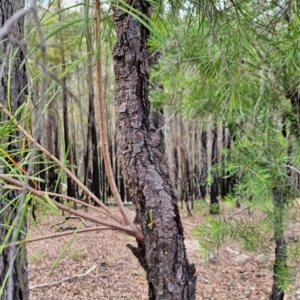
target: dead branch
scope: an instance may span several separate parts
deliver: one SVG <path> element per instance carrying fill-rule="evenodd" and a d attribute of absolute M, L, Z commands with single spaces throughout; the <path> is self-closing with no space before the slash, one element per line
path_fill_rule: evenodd
<path fill-rule="evenodd" d="M 106 116 L 104 99 L 102 85 L 102 66 L 101 47 L 101 43 L 99 42 L 100 32 L 101 19 L 100 12 L 100 0 L 95 0 L 95 20 L 96 18 L 95 27 L 95 42 L 98 49 L 96 64 L 96 68 L 97 86 L 99 114 L 98 113 L 100 131 L 101 147 L 104 163 L 106 173 L 113 196 L 113 197 L 126 224 L 130 225 L 133 228 L 137 228 L 124 206 L 119 192 L 115 182 L 115 180 L 112 169 L 108 147 Z"/>
<path fill-rule="evenodd" d="M 16 21 L 23 17 L 27 14 L 33 11 L 35 9 L 31 6 L 28 7 L 23 9 L 21 9 L 19 10 L 10 17 L 4 24 L 0 29 L 0 40 L 3 40 L 4 36 L 8 35 L 10 33 L 10 29 Z"/>
<path fill-rule="evenodd" d="M 39 241 L 44 240 L 60 237 L 74 234 L 74 230 L 67 231 L 39 237 L 23 240 L 18 241 L 14 244 L 17 246 L 18 245 L 30 243 Z M 77 230 L 76 234 L 88 232 L 92 231 L 105 230 L 115 230 L 115 229 L 108 227 L 104 227 L 94 226 L 89 228 L 81 229 Z M 12 246 L 11 242 L 10 244 L 7 245 L 3 248 L 7 248 Z"/>
<path fill-rule="evenodd" d="M 91 272 L 96 269 L 96 266 L 93 266 L 93 267 L 89 269 L 89 270 L 82 274 L 80 274 L 70 277 L 64 279 L 51 283 L 47 283 L 33 286 L 28 289 L 32 290 L 36 288 L 38 288 L 50 286 L 59 284 L 63 282 L 71 280 L 75 278 L 78 278 L 86 276 Z"/>
<path fill-rule="evenodd" d="M 66 167 L 53 155 L 41 145 L 35 141 L 33 137 L 20 125 L 18 123 L 14 118 L 10 112 L 0 103 L 0 107 L 6 115 L 10 117 L 19 130 L 33 143 L 35 143 L 36 147 L 40 149 L 43 153 L 53 161 L 66 172 L 69 177 L 76 183 L 77 183 L 80 188 L 85 192 L 86 192 L 88 196 L 92 199 L 109 214 L 111 215 L 112 214 L 104 204 L 82 183 L 81 182 L 70 170 Z"/>
<path fill-rule="evenodd" d="M 88 226 L 85 221 L 81 218 L 77 216 L 69 216 L 65 218 L 64 219 L 64 220 L 60 222 L 56 223 L 54 223 L 56 224 L 50 227 L 52 228 L 59 225 L 66 223 L 68 219 L 78 219 L 82 222 L 85 227 L 89 227 Z"/>
<path fill-rule="evenodd" d="M 4 181 L 9 183 L 16 187 L 25 189 L 46 202 L 50 200 L 55 206 L 61 210 L 90 221 L 100 225 L 102 225 L 125 232 L 129 235 L 134 236 L 138 240 L 142 241 L 144 237 L 141 231 L 137 226 L 133 227 L 129 225 L 125 225 L 100 219 L 100 220 L 80 211 L 77 211 L 62 204 L 48 197 L 48 194 L 45 192 L 37 190 L 29 186 L 25 186 L 22 182 L 12 178 L 12 177 L 2 174 L 0 174 L 0 179 L 4 180 Z"/>
<path fill-rule="evenodd" d="M 54 197 L 58 197 L 63 198 L 82 205 L 86 207 L 90 208 L 106 216 L 115 220 L 120 223 L 121 223 L 121 220 L 117 217 L 111 214 L 108 214 L 97 207 L 96 207 L 85 202 L 74 198 L 66 195 L 57 193 L 47 192 L 47 195 Z M 23 188 L 19 188 L 13 185 L 2 185 L 0 187 L 4 189 L 8 189 L 23 190 Z"/>

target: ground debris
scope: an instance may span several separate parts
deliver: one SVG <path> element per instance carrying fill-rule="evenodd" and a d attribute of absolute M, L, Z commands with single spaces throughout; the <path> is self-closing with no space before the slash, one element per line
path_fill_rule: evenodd
<path fill-rule="evenodd" d="M 28 245 L 29 271 L 30 286 L 58 282 L 58 284 L 41 287 L 32 290 L 30 299 L 35 300 L 112 300 L 144 300 L 148 299 L 146 275 L 132 251 L 125 246 L 130 243 L 135 247 L 135 239 L 116 231 L 97 231 L 77 235 L 67 251 L 63 250 L 71 236 L 65 236 L 50 240 L 39 241 Z M 206 299 L 231 300 L 248 299 L 252 300 L 267 299 L 271 288 L 272 280 L 272 271 L 267 264 L 261 264 L 255 261 L 255 255 L 245 252 L 238 243 L 231 242 L 221 247 L 218 252 L 214 254 L 214 263 L 210 263 L 201 255 L 200 248 L 191 233 L 193 227 L 203 220 L 202 216 L 187 217 L 184 212 L 182 218 L 185 231 L 186 246 L 190 261 L 195 264 L 197 275 L 197 293 L 196 299 Z M 29 234 L 31 238 L 47 234 L 55 233 L 56 229 L 49 226 L 50 220 L 42 222 L 38 228 L 29 228 Z M 245 255 L 250 258 L 244 264 L 235 264 L 234 260 L 240 255 Z M 63 256 L 55 270 L 51 272 L 56 260 L 65 251 Z M 76 226 L 78 220 L 69 220 L 68 226 Z M 95 265 L 94 270 L 83 276 L 75 276 L 79 274 L 84 274 Z M 51 222 L 55 223 L 59 220 L 53 216 Z M 236 252 L 228 251 L 228 247 Z M 134 217 L 134 211 L 129 212 Z M 114 206 L 111 210 L 118 210 Z"/>

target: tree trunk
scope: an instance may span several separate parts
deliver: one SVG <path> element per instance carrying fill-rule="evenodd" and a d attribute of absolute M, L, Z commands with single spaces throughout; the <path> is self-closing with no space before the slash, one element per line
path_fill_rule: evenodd
<path fill-rule="evenodd" d="M 275 260 L 273 270 L 273 281 L 272 292 L 269 300 L 284 300 L 284 289 L 283 291 L 282 286 L 285 280 L 285 276 L 282 276 L 283 272 L 282 272 L 287 266 L 286 262 L 287 260 L 287 253 L 286 244 L 284 240 L 284 228 L 283 219 L 285 206 L 284 195 L 282 191 L 281 192 L 281 187 L 276 187 L 274 191 L 274 228 L 275 250 Z"/>
<path fill-rule="evenodd" d="M 200 154 L 201 161 L 200 180 L 200 186 L 201 196 L 205 199 L 207 195 L 207 184 L 206 180 L 208 175 L 208 170 L 207 151 L 207 133 L 206 129 L 202 128 L 201 137 L 201 156 Z"/>
<path fill-rule="evenodd" d="M 27 91 L 27 76 L 24 64 L 21 69 L 20 66 L 24 59 L 25 55 L 23 52 L 24 48 L 13 49 L 14 45 L 9 43 L 16 40 L 21 43 L 23 37 L 24 23 L 24 18 L 19 18 L 11 27 L 9 33 L 0 44 L 0 66 L 5 65 L 4 59 L 10 60 L 5 54 L 14 53 L 14 56 L 10 72 L 10 83 L 8 79 L 8 64 L 4 67 L 4 71 L 0 80 L 0 103 L 9 109 L 14 114 L 19 106 L 24 102 Z M 0 285 L 3 289 L 0 298 L 2 300 L 25 300 L 29 299 L 28 277 L 28 272 L 26 252 L 26 245 L 21 246 L 6 248 L 0 253 Z M 21 217 L 18 211 L 19 201 L 21 201 L 20 192 L 14 191 L 6 193 L 2 189 L 0 192 L 0 244 L 12 242 L 12 236 L 16 230 L 18 230 L 17 237 L 18 240 L 26 239 L 25 234 L 27 230 L 27 224 L 26 213 Z M 0 27 L 3 27 L 4 23 L 18 10 L 24 9 L 25 0 L 7 0 L 5 1 L 0 1 Z M 2 146 L 8 152 L 15 151 L 21 146 L 16 143 L 11 143 L 6 148 L 3 142 Z M 10 232 L 11 227 L 14 222 L 18 223 L 22 222 L 19 230 L 16 228 Z M 7 95 L 10 86 L 10 104 L 9 106 Z M 0 166 L 2 173 L 4 170 L 2 162 Z M 5 121 L 1 113 L 1 122 Z M 15 156 L 15 160 L 21 159 Z M 15 134 L 19 135 L 17 131 Z M 11 37 L 11 39 L 6 38 Z"/>
<path fill-rule="evenodd" d="M 220 209 L 219 204 L 218 198 L 219 194 L 219 184 L 218 175 L 215 170 L 214 172 L 213 170 L 211 187 L 210 204 L 210 213 L 213 214 L 219 214 Z M 211 163 L 211 167 L 216 166 L 218 163 L 218 134 L 217 125 L 214 125 L 214 127 L 212 131 L 212 153 L 211 151 L 212 156 Z"/>
<path fill-rule="evenodd" d="M 93 108 L 91 129 L 91 133 L 92 141 L 91 139 L 92 145 L 92 179 L 91 188 L 92 192 L 96 195 L 96 197 L 100 198 L 100 179 L 99 164 L 98 145 L 98 139 L 96 130 L 95 117 L 94 109 Z"/>
<path fill-rule="evenodd" d="M 117 41 L 113 53 L 115 67 L 116 89 L 117 137 L 118 152 L 121 158 L 121 167 L 126 185 L 128 186 L 130 198 L 136 206 L 137 215 L 141 221 L 141 226 L 144 236 L 143 242 L 138 242 L 138 248 L 129 246 L 137 257 L 147 274 L 149 293 L 149 299 L 164 300 L 195 299 L 195 292 L 196 278 L 194 265 L 189 264 L 183 240 L 183 230 L 177 206 L 177 199 L 169 177 L 162 150 L 162 138 L 151 129 L 149 118 L 150 110 L 148 99 L 148 59 L 147 46 L 148 30 L 136 19 L 113 6 L 113 15 L 117 36 Z M 140 13 L 149 17 L 150 5 L 148 1 L 127 1 L 127 3 Z"/>
<path fill-rule="evenodd" d="M 84 157 L 84 181 L 86 186 L 91 186 L 91 190 L 100 200 L 100 182 L 99 167 L 98 146 L 98 142 L 96 129 L 95 118 L 94 92 L 93 75 L 92 39 L 91 34 L 89 29 L 87 27 L 86 33 L 87 53 L 88 51 L 87 60 L 87 73 L 88 95 L 89 102 L 88 115 L 88 119 L 87 140 L 85 152 Z M 90 166 L 90 152 L 92 152 L 92 173 Z M 92 180 L 91 184 L 90 185 L 89 180 Z M 91 149 L 90 144 L 92 147 Z"/>
<path fill-rule="evenodd" d="M 71 142 L 69 128 L 69 110 L 68 105 L 69 107 L 67 92 L 67 80 L 65 75 L 62 79 L 62 87 L 63 85 L 62 92 L 63 114 L 64 141 L 65 147 L 65 152 L 67 163 L 74 174 L 73 170 L 75 162 L 73 156 L 73 143 Z M 76 198 L 76 193 L 75 184 L 69 176 L 67 178 L 67 196 Z M 66 73 L 66 62 L 64 50 L 63 46 L 64 44 L 63 38 L 61 38 L 60 52 L 61 56 L 62 68 L 62 74 Z M 58 7 L 58 11 L 61 11 L 61 0 L 58 0 L 57 3 Z M 62 22 L 62 11 L 58 15 L 59 22 Z"/>

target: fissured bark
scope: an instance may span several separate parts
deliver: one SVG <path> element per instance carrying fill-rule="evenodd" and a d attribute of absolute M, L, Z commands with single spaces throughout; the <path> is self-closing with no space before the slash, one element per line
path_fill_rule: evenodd
<path fill-rule="evenodd" d="M 130 197 L 136 206 L 137 215 L 144 235 L 144 241 L 138 243 L 138 248 L 130 247 L 146 271 L 149 288 L 149 299 L 174 300 L 195 299 L 195 288 L 196 282 L 195 267 L 188 262 L 184 243 L 183 230 L 177 206 L 177 197 L 171 184 L 163 153 L 161 136 L 157 134 L 149 119 L 150 109 L 148 98 L 148 78 L 149 74 L 147 45 L 148 31 L 138 20 L 117 7 L 113 5 L 113 15 L 117 36 L 117 40 L 113 53 L 115 67 L 116 89 L 117 137 L 118 152 L 121 159 L 121 167 L 125 182 L 128 187 Z M 143 15 L 137 15 L 147 23 L 145 16 L 149 17 L 151 8 L 149 1 L 127 1 L 127 4 L 133 7 L 132 13 L 138 12 Z"/>
<path fill-rule="evenodd" d="M 21 67 L 25 56 L 24 51 L 24 44 L 22 44 L 24 24 L 24 17 L 16 20 L 7 33 L 4 40 L 0 42 L 0 65 L 3 71 L 0 81 L 0 103 L 5 107 L 9 107 L 13 115 L 24 101 L 27 93 L 27 78 L 25 66 Z M 11 248 L 4 248 L 0 254 L 0 287 L 3 288 L 0 297 L 1 300 L 9 299 L 10 293 L 10 299 L 17 300 L 29 300 L 28 275 L 28 270 L 25 245 L 16 246 L 16 252 L 14 257 L 13 268 L 10 269 L 10 264 Z M 14 224 L 16 219 L 18 202 L 20 198 L 20 191 L 12 191 L 7 193 L 1 189 L 0 194 L 0 244 L 8 243 L 12 241 L 12 232 L 10 232 L 11 226 L 17 226 L 20 224 Z M 24 9 L 25 4 L 25 0 L 6 0 L 0 2 L 0 29 L 5 23 L 16 11 Z M 15 150 L 20 147 L 19 143 L 13 141 L 14 137 L 7 137 L 2 143 L 2 147 L 18 161 L 19 157 L 15 154 Z M 21 222 L 17 240 L 25 239 L 25 234 L 27 230 L 26 213 Z M 12 285 L 9 286 L 7 276 L 10 270 L 12 273 Z M 2 161 L 0 164 L 0 172 L 5 172 Z M 0 121 L 5 122 L 4 114 L 1 112 Z M 10 89 L 10 99 L 8 99 L 8 89 Z M 14 54 L 12 58 L 9 57 L 10 53 Z M 10 79 L 7 73 L 10 71 Z M 18 136 L 18 131 L 14 133 Z M 11 68 L 8 67 L 11 62 Z M 12 59 L 12 62 L 8 61 Z"/>

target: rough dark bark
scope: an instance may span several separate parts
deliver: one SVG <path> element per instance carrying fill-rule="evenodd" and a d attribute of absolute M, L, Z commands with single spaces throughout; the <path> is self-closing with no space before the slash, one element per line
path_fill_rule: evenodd
<path fill-rule="evenodd" d="M 219 181 L 218 174 L 214 171 L 212 175 L 211 193 L 210 196 L 210 213 L 213 214 L 218 214 L 220 209 L 219 204 L 218 195 L 219 197 Z M 214 166 L 218 164 L 218 156 L 217 137 L 217 128 L 215 127 L 212 131 L 212 140 L 213 138 L 212 147 L 212 158 L 211 162 L 212 166 Z"/>
<path fill-rule="evenodd" d="M 207 185 L 206 180 L 208 175 L 208 171 L 207 152 L 207 134 L 206 130 L 203 130 L 201 134 L 201 161 L 200 180 L 200 187 L 201 195 L 204 199 L 206 197 L 207 193 Z"/>
<path fill-rule="evenodd" d="M 298 91 L 288 91 L 286 94 L 287 99 L 289 99 L 291 104 L 292 110 L 292 112 L 288 117 L 291 124 L 290 128 L 291 132 L 291 133 L 295 135 L 298 141 L 300 140 L 300 97 Z"/>
<path fill-rule="evenodd" d="M 100 178 L 101 180 L 101 186 L 102 196 L 101 198 L 104 203 L 107 203 L 107 194 L 108 196 L 107 187 L 107 178 L 105 169 L 104 160 L 101 153 L 101 162 L 100 166 L 101 174 Z"/>
<path fill-rule="evenodd" d="M 99 164 L 98 145 L 98 139 L 96 129 L 95 118 L 95 114 L 93 110 L 92 126 L 91 130 L 92 144 L 92 184 L 91 188 L 93 193 L 99 198 L 100 198 L 100 188 L 99 181 L 100 183 Z"/>
<path fill-rule="evenodd" d="M 53 154 L 59 159 L 55 150 L 56 148 L 55 142 L 57 138 L 56 135 L 58 133 L 55 112 L 54 113 L 55 106 L 53 101 L 51 101 L 49 105 L 49 108 L 47 113 L 48 115 L 46 125 L 47 123 L 47 132 L 46 141 L 47 149 L 49 152 Z M 47 175 L 47 179 L 46 186 L 48 191 L 55 192 L 55 188 L 56 184 L 55 179 L 55 167 L 54 167 L 52 162 L 49 162 L 48 166 Z"/>
<path fill-rule="evenodd" d="M 222 155 L 221 159 L 222 161 L 222 169 L 221 188 L 221 197 L 224 198 L 229 194 L 229 186 L 230 181 L 228 177 L 229 173 L 225 171 L 226 165 L 226 160 L 228 156 L 228 154 L 226 155 Z M 227 132 L 227 129 L 224 123 L 222 126 L 222 148 L 228 150 L 230 150 L 230 140 L 228 144 L 228 142 L 229 136 Z M 229 144 L 229 149 L 228 147 Z"/>
<path fill-rule="evenodd" d="M 12 25 L 8 34 L 0 44 L 0 65 L 5 64 L 3 75 L 0 81 L 0 103 L 10 109 L 13 115 L 19 106 L 24 103 L 27 92 L 26 88 L 27 84 L 27 77 L 25 67 L 20 68 L 25 56 L 24 51 L 24 46 L 17 48 L 22 42 L 24 25 L 24 18 L 21 18 Z M 10 258 L 10 248 L 4 249 L 0 254 L 0 286 L 5 285 L 2 293 L 0 297 L 1 300 L 9 299 L 9 293 L 13 294 L 10 299 L 17 300 L 25 300 L 29 299 L 28 279 L 28 271 L 26 253 L 26 245 L 16 247 L 16 255 L 13 264 L 12 274 L 13 284 L 10 289 L 5 278 L 9 271 Z M 9 233 L 10 227 L 17 218 L 17 207 L 20 200 L 20 193 L 15 191 L 7 193 L 1 190 L 0 195 L 0 244 L 3 245 L 4 241 L 9 243 L 12 239 L 12 233 Z M 0 27 L 18 10 L 24 9 L 25 0 L 7 0 L 5 1 L 0 1 Z M 5 62 L 10 52 L 10 48 L 14 54 L 10 76 L 10 107 L 8 104 L 7 94 L 8 84 L 8 66 Z M 17 239 L 21 240 L 25 238 L 24 234 L 27 230 L 27 222 L 25 213 Z M 20 147 L 19 143 L 15 143 L 5 147 L 5 151 L 9 152 Z M 1 162 L 0 167 L 1 172 L 5 171 Z M 14 160 L 18 161 L 20 157 L 14 156 Z M 1 122 L 5 121 L 1 112 Z M 14 133 L 18 136 L 18 131 Z M 9 235 L 8 240 L 4 240 Z"/>
<path fill-rule="evenodd" d="M 284 291 L 281 287 L 283 284 L 285 279 L 282 275 L 282 269 L 287 268 L 287 252 L 286 245 L 283 234 L 284 234 L 284 228 L 283 219 L 285 207 L 285 201 L 284 196 L 285 196 L 280 187 L 276 187 L 274 190 L 274 229 L 275 251 L 275 260 L 273 270 L 273 281 L 272 292 L 269 300 L 284 300 Z"/>
<path fill-rule="evenodd" d="M 63 117 L 64 137 L 65 149 L 66 153 L 65 154 L 69 165 L 71 170 L 73 165 L 72 152 L 72 144 L 70 140 L 69 131 L 69 116 L 68 101 L 67 94 L 65 88 L 63 88 L 62 92 L 63 112 Z M 67 195 L 71 197 L 76 197 L 75 188 L 74 184 L 71 178 L 67 177 Z M 62 55 L 63 64 L 62 65 L 62 73 L 66 72 L 65 71 L 65 64 L 64 55 Z M 62 82 L 64 87 L 66 86 L 66 78 L 63 78 Z"/>
<path fill-rule="evenodd" d="M 72 173 L 78 178 L 78 172 L 77 165 L 76 161 L 77 161 L 75 141 L 76 140 L 74 131 L 72 134 L 72 144 L 71 151 L 72 149 L 71 156 L 71 162 L 72 160 L 71 169 Z M 78 185 L 74 182 L 72 182 L 73 191 L 75 196 L 75 198 L 79 198 L 79 189 Z M 75 203 L 73 203 L 73 208 L 77 209 L 77 204 Z"/>
<path fill-rule="evenodd" d="M 93 70 L 92 43 L 90 31 L 88 28 L 86 34 L 88 56 L 87 57 L 87 72 L 88 94 L 89 103 L 88 114 L 88 119 L 87 140 L 85 152 L 84 157 L 84 182 L 86 186 L 91 186 L 91 190 L 100 200 L 100 187 L 99 183 L 100 181 L 99 168 L 98 145 L 98 141 L 96 129 L 95 118 L 94 90 L 93 77 Z M 90 151 L 92 154 L 92 169 L 90 166 Z M 89 180 L 91 180 L 91 184 L 89 184 Z M 89 176 L 91 173 L 91 177 Z"/>
<path fill-rule="evenodd" d="M 162 150 L 162 141 L 160 136 L 151 129 L 149 118 L 150 110 L 148 99 L 148 62 L 147 45 L 148 31 L 142 24 L 131 16 L 113 6 L 113 15 L 117 36 L 117 41 L 113 53 L 115 67 L 116 89 L 117 137 L 118 152 L 121 158 L 121 167 L 126 185 L 129 190 L 129 196 L 136 206 L 137 213 L 140 217 L 142 230 L 144 235 L 144 242 L 138 244 L 138 248 L 132 248 L 134 253 L 139 259 L 147 274 L 149 293 L 149 299 L 164 300 L 195 299 L 195 289 L 196 281 L 194 265 L 189 264 L 184 244 L 183 231 L 177 206 L 177 199 L 169 177 Z M 143 1 L 127 1 L 127 3 L 143 14 L 149 16 L 150 6 L 149 2 Z"/>
<path fill-rule="evenodd" d="M 63 115 L 63 121 L 64 135 L 65 153 L 67 161 L 69 165 L 69 168 L 73 171 L 75 163 L 73 153 L 73 148 L 74 146 L 70 139 L 69 120 L 69 107 L 67 91 L 67 80 L 65 75 L 62 79 L 62 93 Z M 75 184 L 72 179 L 68 175 L 67 180 L 67 196 L 76 198 L 76 189 Z M 60 51 L 62 66 L 62 74 L 66 73 L 66 62 L 64 50 L 63 46 L 64 42 L 62 38 L 61 39 Z M 57 0 L 57 6 L 59 12 L 61 9 L 61 2 Z M 59 22 L 62 22 L 62 14 L 61 11 L 58 15 Z"/>

